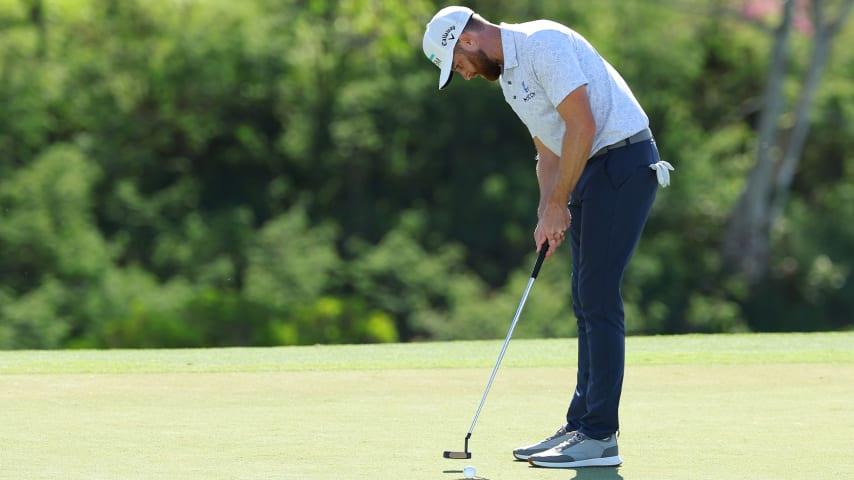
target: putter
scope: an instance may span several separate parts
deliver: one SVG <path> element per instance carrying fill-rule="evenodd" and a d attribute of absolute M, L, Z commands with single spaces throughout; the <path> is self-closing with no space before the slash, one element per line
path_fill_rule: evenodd
<path fill-rule="evenodd" d="M 501 362 L 504 356 L 511 337 L 519 318 L 535 279 L 536 279 L 549 247 L 548 242 L 545 242 L 542 246 L 526 288 L 516 311 L 515 315 L 505 339 L 499 355 L 471 424 L 464 441 L 464 451 L 444 451 L 443 457 L 451 459 L 470 459 L 472 455 L 468 448 L 469 439 L 471 438 L 473 430 L 480 414 Z"/>

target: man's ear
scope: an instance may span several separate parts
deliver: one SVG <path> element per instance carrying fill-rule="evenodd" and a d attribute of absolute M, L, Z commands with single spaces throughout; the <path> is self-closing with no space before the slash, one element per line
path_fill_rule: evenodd
<path fill-rule="evenodd" d="M 464 49 L 468 51 L 472 51 L 476 50 L 477 46 L 477 40 L 476 36 L 469 32 L 463 32 L 460 36 L 458 40 L 458 44 Z"/>

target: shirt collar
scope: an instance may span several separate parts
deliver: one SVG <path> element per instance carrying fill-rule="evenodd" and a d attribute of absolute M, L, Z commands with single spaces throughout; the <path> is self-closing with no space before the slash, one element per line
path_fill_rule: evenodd
<path fill-rule="evenodd" d="M 503 70 L 514 68 L 518 66 L 515 38 L 515 32 L 510 29 L 510 25 L 505 23 L 500 23 L 501 31 L 501 36 L 503 55 L 504 56 L 503 63 Z"/>

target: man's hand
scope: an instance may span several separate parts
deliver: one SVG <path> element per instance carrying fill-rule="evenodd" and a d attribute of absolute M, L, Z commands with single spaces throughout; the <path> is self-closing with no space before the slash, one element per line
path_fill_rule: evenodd
<path fill-rule="evenodd" d="M 546 206 L 539 219 L 538 224 L 535 230 L 534 238 L 537 246 L 537 253 L 548 240 L 549 249 L 546 255 L 548 259 L 561 244 L 565 238 L 565 232 L 569 229 L 571 221 L 571 216 L 569 210 L 566 205 L 560 206 L 549 202 Z"/>

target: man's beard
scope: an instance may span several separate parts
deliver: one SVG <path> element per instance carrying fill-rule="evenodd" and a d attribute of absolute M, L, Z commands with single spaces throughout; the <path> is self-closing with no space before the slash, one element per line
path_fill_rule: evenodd
<path fill-rule="evenodd" d="M 488 57 L 482 48 L 478 50 L 478 51 L 470 55 L 469 59 L 475 67 L 480 75 L 489 81 L 497 81 L 501 73 L 501 65 Z"/>

